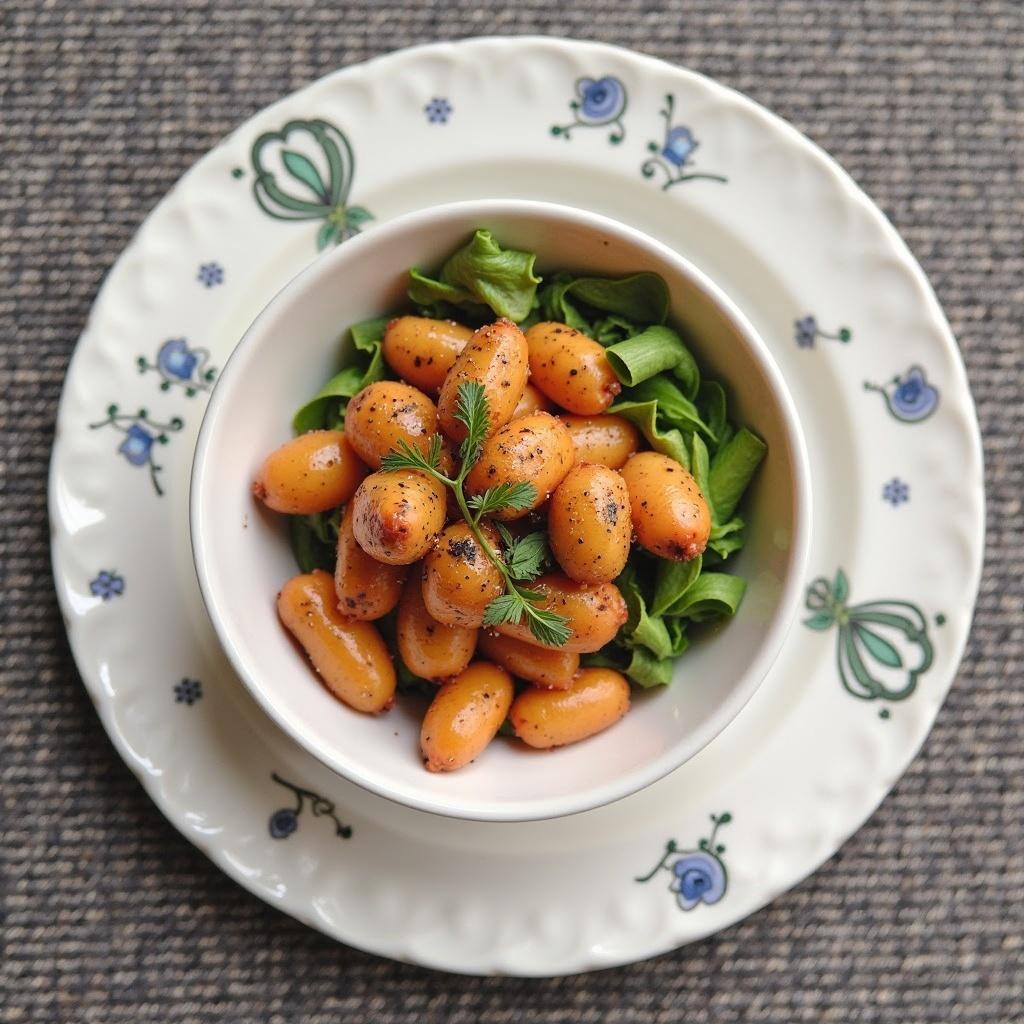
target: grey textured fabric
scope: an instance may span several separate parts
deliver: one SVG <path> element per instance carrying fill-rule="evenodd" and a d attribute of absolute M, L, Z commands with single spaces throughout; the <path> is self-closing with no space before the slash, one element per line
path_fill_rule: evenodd
<path fill-rule="evenodd" d="M 95 1022 L 476 1022 L 875 1021 L 1024 1021 L 1024 695 L 1024 418 L 1022 398 L 1024 8 L 1014 0 L 719 0 L 712 2 L 437 0 L 425 3 L 222 0 L 207 3 L 5 0 L 0 10 L 0 352 L 4 383 L 0 402 L 2 747 L 4 915 L 0 1021 Z M 46 468 L 61 380 L 100 279 L 152 206 L 197 158 L 250 113 L 331 69 L 410 44 L 491 32 L 569 35 L 624 44 L 706 72 L 778 111 L 834 154 L 888 213 L 925 267 L 962 345 L 984 432 L 988 480 L 988 557 L 974 631 L 960 676 L 922 753 L 871 822 L 817 874 L 769 908 L 710 940 L 634 967 L 554 981 L 468 980 L 392 963 L 339 946 L 264 905 L 225 878 L 165 822 L 114 753 L 78 680 L 52 593 L 45 512 Z"/>

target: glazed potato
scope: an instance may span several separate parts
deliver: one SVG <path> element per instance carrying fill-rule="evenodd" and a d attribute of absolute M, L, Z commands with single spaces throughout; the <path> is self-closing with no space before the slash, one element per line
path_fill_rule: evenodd
<path fill-rule="evenodd" d="M 556 410 L 556 406 L 538 389 L 528 382 L 522 396 L 513 413 L 512 419 L 538 412 L 548 412 L 553 414 Z"/>
<path fill-rule="evenodd" d="M 595 652 L 612 640 L 627 618 L 626 604 L 617 587 L 611 583 L 592 585 L 578 583 L 561 574 L 551 572 L 528 585 L 546 596 L 538 606 L 552 610 L 566 618 L 572 633 L 568 641 L 560 650 L 578 653 Z M 537 646 L 545 647 L 532 634 L 527 623 L 523 621 L 517 623 L 505 623 L 496 627 L 497 633 Z"/>
<path fill-rule="evenodd" d="M 626 418 L 610 414 L 589 417 L 565 415 L 559 417 L 568 429 L 573 443 L 577 462 L 597 463 L 613 469 L 620 469 L 631 455 L 640 450 L 641 436 L 637 428 Z"/>
<path fill-rule="evenodd" d="M 536 490 L 535 500 L 528 508 L 498 512 L 494 519 L 507 520 L 521 518 L 546 501 L 573 465 L 574 453 L 571 438 L 566 427 L 554 416 L 541 412 L 519 418 L 507 424 L 484 444 L 480 457 L 468 474 L 465 482 L 467 494 L 475 495 L 501 483 L 531 482 Z"/>
<path fill-rule="evenodd" d="M 407 565 L 419 560 L 431 549 L 444 525 L 446 512 L 446 486 L 427 474 L 411 470 L 398 470 L 371 474 L 360 485 L 352 500 L 353 530 L 356 540 L 365 553 L 378 561 L 391 565 Z"/>
<path fill-rule="evenodd" d="M 705 551 L 711 528 L 710 512 L 693 476 L 676 461 L 660 453 L 649 451 L 633 455 L 620 471 L 629 492 L 633 525 L 638 542 L 649 551 L 662 558 L 678 561 L 688 561 Z"/>
<path fill-rule="evenodd" d="M 553 689 L 567 689 L 571 684 L 579 668 L 579 654 L 561 649 L 545 648 L 525 643 L 516 639 L 489 631 L 482 631 L 479 638 L 479 647 L 482 654 L 502 667 L 516 677 L 527 680 L 536 685 Z"/>
<path fill-rule="evenodd" d="M 368 471 L 343 432 L 320 430 L 303 434 L 285 443 L 266 458 L 253 485 L 253 494 L 275 511 L 291 514 L 310 514 L 336 508 L 349 500 Z"/>
<path fill-rule="evenodd" d="M 379 469 L 382 459 L 404 439 L 425 455 L 431 438 L 437 431 L 437 410 L 429 397 L 415 387 L 397 381 L 378 381 L 367 386 L 350 401 L 345 413 L 345 432 L 352 446 L 363 461 L 374 469 Z"/>
<path fill-rule="evenodd" d="M 383 337 L 382 354 L 389 366 L 404 380 L 428 394 L 437 394 L 448 372 L 473 334 L 473 329 L 452 321 L 404 315 L 389 322 Z"/>
<path fill-rule="evenodd" d="M 591 464 L 575 464 L 552 494 L 548 509 L 548 535 L 551 551 L 566 575 L 575 581 L 592 584 L 611 582 L 622 572 L 629 554 L 632 532 L 629 493 L 620 474 L 606 466 Z"/>
<path fill-rule="evenodd" d="M 346 704 L 358 711 L 376 713 L 389 709 L 393 705 L 396 680 L 393 664 L 382 637 L 371 623 L 344 619 L 338 611 L 333 579 L 328 573 L 318 570 L 311 573 L 297 576 L 288 581 L 278 595 L 277 608 L 282 622 L 303 648 L 329 691 Z"/>
<path fill-rule="evenodd" d="M 504 580 L 499 570 L 488 557 L 465 521 L 459 521 L 446 528 L 437 543 L 424 560 L 422 579 L 422 593 L 425 606 L 431 616 L 445 625 L 475 628 L 481 625 L 487 604 L 504 592 Z M 492 526 L 483 529 L 486 539 L 496 553 L 499 549 L 499 538 Z"/>
<path fill-rule="evenodd" d="M 455 418 L 460 384 L 468 380 L 482 383 L 488 402 L 489 420 L 488 436 L 493 435 L 510 420 L 523 394 L 529 373 L 527 343 L 518 326 L 503 318 L 477 330 L 457 358 L 442 385 L 438 402 L 438 417 L 441 428 L 448 437 L 461 442 L 465 437 L 465 426 Z"/>
<path fill-rule="evenodd" d="M 476 662 L 440 687 L 424 717 L 421 729 L 421 746 L 427 769 L 433 772 L 455 770 L 474 760 L 494 737 L 505 719 L 512 701 L 514 690 L 512 678 L 500 667 L 484 662 Z"/>
<path fill-rule="evenodd" d="M 514 700 L 510 713 L 511 722 L 518 738 L 531 747 L 546 749 L 577 742 L 605 730 L 624 716 L 630 707 L 630 690 L 628 681 L 619 672 L 604 668 L 588 668 L 582 670 L 567 690 L 546 690 L 532 687 L 525 690 Z"/>
<path fill-rule="evenodd" d="M 415 675 L 432 680 L 442 680 L 457 674 L 467 667 L 472 659 L 477 643 L 478 629 L 446 625 L 433 618 L 424 604 L 420 578 L 417 574 L 408 580 L 398 606 L 396 627 L 398 649 L 405 664 Z"/>
<path fill-rule="evenodd" d="M 339 529 L 335 575 L 335 589 L 339 611 L 346 618 L 361 620 L 375 620 L 389 613 L 399 601 L 407 573 L 405 565 L 386 565 L 366 554 L 356 541 L 353 529 L 353 503 L 349 502 L 345 509 Z"/>
<path fill-rule="evenodd" d="M 531 380 L 548 398 L 569 411 L 581 415 L 594 415 L 604 412 L 622 388 L 608 361 L 603 347 L 579 331 L 564 324 L 553 322 L 543 322 L 530 327 L 526 334 Z"/>

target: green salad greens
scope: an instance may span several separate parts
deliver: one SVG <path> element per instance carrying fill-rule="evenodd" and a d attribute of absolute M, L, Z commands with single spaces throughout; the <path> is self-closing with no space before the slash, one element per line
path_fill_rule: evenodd
<path fill-rule="evenodd" d="M 635 546 L 617 583 L 630 614 L 613 643 L 598 653 L 582 656 L 583 664 L 616 667 L 642 688 L 669 683 L 674 661 L 687 647 L 692 626 L 734 615 L 747 587 L 742 577 L 724 571 L 726 561 L 745 544 L 745 517 L 738 510 L 743 496 L 766 453 L 765 443 L 753 432 L 730 421 L 726 392 L 719 382 L 704 379 L 682 335 L 667 324 L 670 298 L 665 280 L 650 271 L 613 279 L 558 272 L 544 280 L 534 272 L 535 254 L 502 248 L 487 230 L 478 230 L 470 241 L 447 259 L 435 276 L 410 268 L 409 309 L 352 326 L 349 362 L 293 418 L 295 432 L 343 427 L 347 401 L 370 382 L 393 377 L 381 353 L 384 331 L 391 317 L 407 311 L 479 325 L 502 315 L 526 329 L 534 323 L 553 319 L 578 329 L 605 346 L 609 362 L 623 389 L 608 412 L 631 420 L 654 449 L 678 461 L 694 475 L 713 516 L 710 539 L 704 555 L 685 563 L 664 561 Z M 292 546 L 301 570 L 333 569 L 338 513 L 292 518 Z M 512 589 L 506 603 L 523 604 Z"/>

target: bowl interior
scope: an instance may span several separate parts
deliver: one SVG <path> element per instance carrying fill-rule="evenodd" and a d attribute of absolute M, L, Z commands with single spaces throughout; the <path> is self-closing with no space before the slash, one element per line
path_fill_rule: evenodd
<path fill-rule="evenodd" d="M 281 292 L 254 323 L 223 370 L 204 420 L 193 473 L 191 526 L 199 580 L 217 632 L 238 673 L 265 709 L 300 743 L 343 776 L 399 802 L 453 816 L 497 820 L 539 818 L 586 809 L 632 792 L 687 760 L 720 731 L 751 696 L 779 650 L 796 607 L 805 556 L 809 506 L 806 463 L 792 402 L 763 345 L 729 301 L 701 274 L 661 244 L 604 218 L 548 204 L 498 201 L 453 204 L 378 226 L 321 258 Z M 423 770 L 418 749 L 420 705 L 400 699 L 391 713 L 374 718 L 349 710 L 324 689 L 275 616 L 275 597 L 282 583 L 297 571 L 290 552 L 284 518 L 268 512 L 251 497 L 250 484 L 265 454 L 289 438 L 291 415 L 339 368 L 347 326 L 402 306 L 408 266 L 432 269 L 478 227 L 490 228 L 503 245 L 537 252 L 540 273 L 562 268 L 607 276 L 654 269 L 670 284 L 673 324 L 682 329 L 706 375 L 722 381 L 728 391 L 730 415 L 764 437 L 770 451 L 746 499 L 749 542 L 728 569 L 746 576 L 750 587 L 735 619 L 702 635 L 680 661 L 671 687 L 634 693 L 634 708 L 615 729 L 552 754 L 498 741 L 477 762 L 456 773 L 433 775 Z"/>

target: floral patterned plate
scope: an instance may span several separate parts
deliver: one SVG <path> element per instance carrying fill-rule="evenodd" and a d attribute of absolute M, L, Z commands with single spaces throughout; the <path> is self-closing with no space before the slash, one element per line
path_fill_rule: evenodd
<path fill-rule="evenodd" d="M 952 680 L 966 640 L 982 553 L 983 495 L 979 437 L 962 363 L 932 291 L 893 228 L 835 164 L 789 126 L 741 96 L 692 73 L 615 48 L 551 39 L 506 38 L 420 47 L 335 73 L 257 115 L 196 165 L 155 210 L 107 278 L 72 362 L 60 411 L 50 490 L 56 584 L 78 666 L 111 739 L 167 817 L 232 877 L 289 914 L 365 950 L 456 971 L 548 975 L 619 964 L 658 953 L 724 928 L 792 886 L 827 859 L 876 807 L 922 743 Z M 660 238 L 700 265 L 739 303 L 772 349 L 802 415 L 810 452 L 816 514 L 805 612 L 759 693 L 720 737 L 670 777 L 616 804 L 570 818 L 513 825 L 444 820 L 388 803 L 344 782 L 296 747 L 258 710 L 226 664 L 205 615 L 191 564 L 186 521 L 190 460 L 207 395 L 237 339 L 271 295 L 319 252 L 400 213 L 446 200 L 491 196 L 546 199 L 603 211 Z"/>

